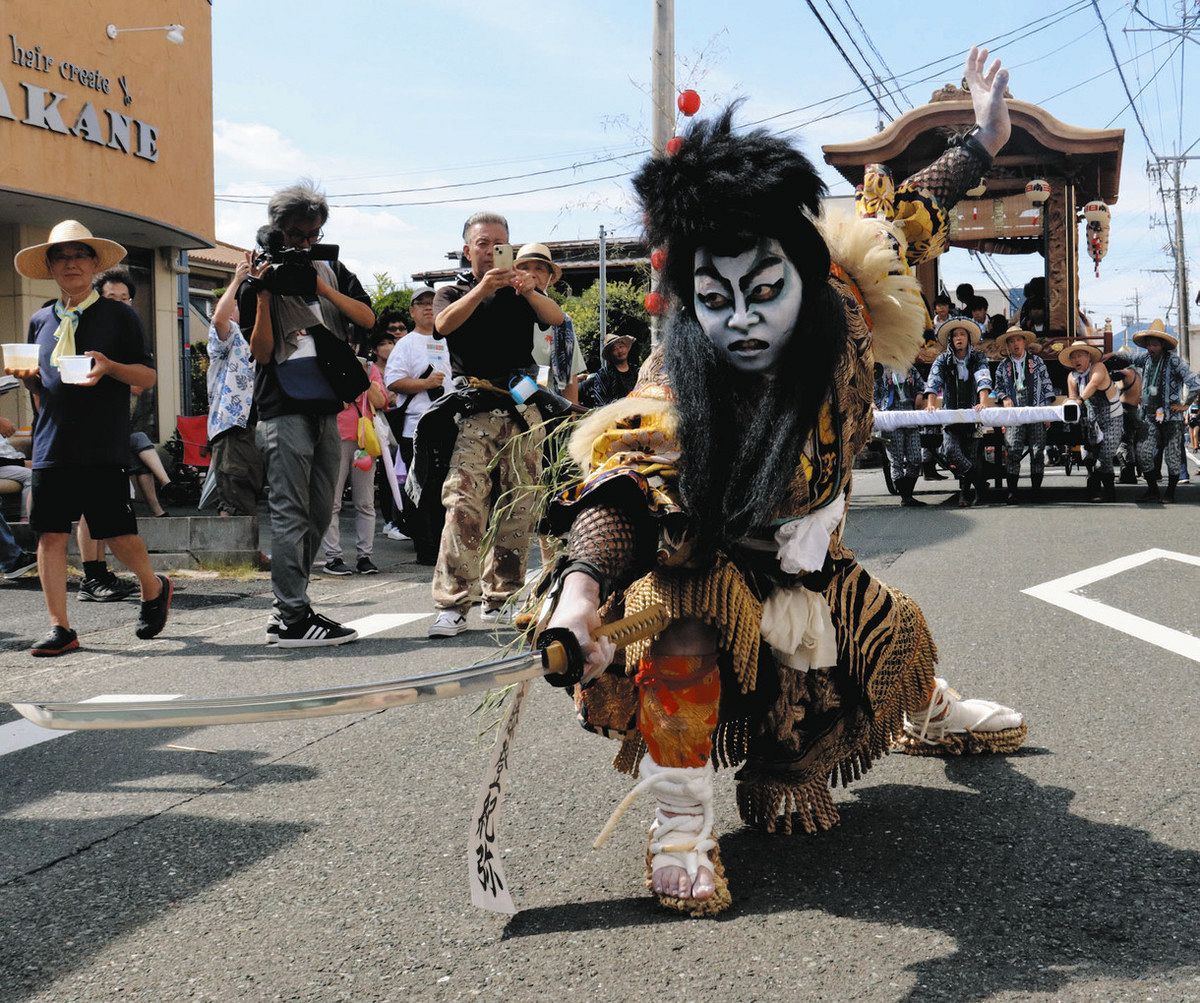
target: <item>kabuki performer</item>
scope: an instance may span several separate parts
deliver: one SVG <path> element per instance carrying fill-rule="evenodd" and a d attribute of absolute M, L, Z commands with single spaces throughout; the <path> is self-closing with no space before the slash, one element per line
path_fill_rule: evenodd
<path fill-rule="evenodd" d="M 602 843 L 636 793 L 650 793 L 657 803 L 646 860 L 648 886 L 664 906 L 695 915 L 719 913 L 732 902 L 713 826 L 713 770 L 739 766 L 737 804 L 743 821 L 772 833 L 827 830 L 839 821 L 829 785 L 854 780 L 897 744 L 914 754 L 1014 751 L 1026 738 L 1022 714 L 987 700 L 963 700 L 935 675 L 936 649 L 916 602 L 866 573 L 842 540 L 854 458 L 871 436 L 874 363 L 906 373 L 921 344 L 925 311 L 909 267 L 946 247 L 950 208 L 984 173 L 1011 131 L 1003 96 L 1008 74 L 973 49 L 966 68 L 978 126 L 916 177 L 860 201 L 860 219 L 816 220 L 824 187 L 806 157 L 764 130 L 734 134 L 730 114 L 692 126 L 676 155 L 649 160 L 635 179 L 651 243 L 668 251 L 664 274 L 668 302 L 665 344 L 646 361 L 634 394 L 581 420 L 571 442 L 584 479 L 559 497 L 550 516 L 570 536 L 542 625 L 575 635 L 587 660 L 583 686 L 575 690 L 577 714 L 587 729 L 623 740 L 614 765 L 642 778 L 597 839 Z M 603 622 L 657 605 L 666 605 L 673 620 L 656 638 L 627 647 L 625 665 L 610 665 L 615 649 L 590 635 Z"/>
<path fill-rule="evenodd" d="M 1007 347 L 1009 355 L 1000 361 L 993 376 L 995 398 L 1003 407 L 1037 407 L 1053 405 L 1055 394 L 1045 362 L 1027 350 L 1036 339 L 1034 334 L 1013 326 L 996 341 L 999 347 Z M 1033 499 L 1039 501 L 1044 472 L 1046 426 L 1036 423 L 1009 426 L 1005 430 L 1007 453 L 1006 471 L 1007 503 L 1014 504 L 1018 501 L 1016 493 L 1023 451 L 1028 447 L 1030 458 L 1030 481 Z"/>
<path fill-rule="evenodd" d="M 904 507 L 918 507 L 926 505 L 912 496 L 922 468 L 921 428 L 898 428 L 884 434 L 886 461 L 889 465 L 891 477 Z M 880 411 L 901 410 L 910 411 L 924 407 L 924 381 L 917 369 L 911 365 L 905 375 L 876 363 L 874 398 L 875 408 Z"/>

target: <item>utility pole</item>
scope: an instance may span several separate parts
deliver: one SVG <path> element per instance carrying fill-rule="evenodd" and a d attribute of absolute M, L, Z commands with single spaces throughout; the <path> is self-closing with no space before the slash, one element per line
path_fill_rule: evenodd
<path fill-rule="evenodd" d="M 603 357 L 604 340 L 606 335 L 606 230 L 602 224 L 599 229 L 599 280 L 599 340 L 601 357 Z"/>
<path fill-rule="evenodd" d="M 654 0 L 654 17 L 652 41 L 652 153 L 657 156 L 663 155 L 668 141 L 673 136 L 675 120 L 675 94 L 674 71 L 675 53 L 674 30 L 674 0 Z M 658 315 L 651 315 L 651 346 L 657 345 L 661 327 Z M 651 269 L 651 290 L 657 290 L 662 282 L 660 272 Z"/>
<path fill-rule="evenodd" d="M 1184 363 L 1190 363 L 1189 302 L 1187 283 L 1187 270 L 1184 243 L 1181 180 L 1181 163 L 1184 158 L 1175 158 L 1174 168 L 1175 234 L 1175 261 L 1176 265 L 1178 305 L 1177 314 L 1179 328 L 1180 354 Z"/>

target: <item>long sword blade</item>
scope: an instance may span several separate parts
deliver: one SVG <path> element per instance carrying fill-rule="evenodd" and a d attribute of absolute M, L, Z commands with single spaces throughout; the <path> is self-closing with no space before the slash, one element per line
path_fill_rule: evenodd
<path fill-rule="evenodd" d="M 310 718 L 365 712 L 448 698 L 543 676 L 541 652 L 529 651 L 476 665 L 381 682 L 281 694 L 168 701 L 126 701 L 107 703 L 15 703 L 11 705 L 24 717 L 43 728 L 61 730 L 133 729 L 206 726 Z"/>

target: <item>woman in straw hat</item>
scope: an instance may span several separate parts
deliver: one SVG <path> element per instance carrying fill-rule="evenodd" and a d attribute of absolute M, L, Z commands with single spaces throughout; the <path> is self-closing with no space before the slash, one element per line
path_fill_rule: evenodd
<path fill-rule="evenodd" d="M 130 436 L 130 387 L 153 388 L 157 378 L 137 314 L 127 304 L 101 297 L 92 287 L 93 278 L 125 257 L 125 248 L 110 240 L 95 237 L 81 223 L 68 219 L 54 226 L 47 241 L 21 250 L 14 259 L 17 271 L 28 278 L 53 280 L 60 289 L 59 299 L 32 314 L 27 340 L 38 347 L 38 367 L 19 373 L 40 401 L 33 433 L 33 470 L 31 526 L 39 535 L 38 556 L 41 581 L 52 630 L 30 650 L 34 656 L 58 656 L 79 647 L 78 637 L 69 625 L 66 599 L 67 545 L 72 523 L 85 517 L 93 540 L 105 540 L 115 556 L 138 575 L 143 600 L 136 635 L 144 640 L 156 636 L 166 623 L 173 591 L 169 578 L 154 573 L 129 502 L 127 473 Z"/>
<path fill-rule="evenodd" d="M 931 367 L 926 386 L 926 409 L 937 409 L 940 394 L 947 409 L 981 408 L 990 404 L 991 372 L 987 358 L 977 347 L 981 339 L 979 327 L 970 319 L 960 318 L 944 323 L 938 331 L 938 338 L 943 350 Z M 959 480 L 958 503 L 960 507 L 970 507 L 978 497 L 982 501 L 986 488 L 983 477 L 975 425 L 948 425 L 942 427 L 942 448 L 945 459 Z"/>
<path fill-rule="evenodd" d="M 994 375 L 994 396 L 1005 407 L 1038 407 L 1052 404 L 1055 396 L 1046 364 L 1028 349 L 1036 340 L 1033 334 L 1018 327 L 1012 327 L 996 341 L 1006 355 L 999 364 Z M 1023 452 L 1027 447 L 1030 457 L 1030 480 L 1034 501 L 1038 500 L 1044 473 L 1046 426 L 1041 423 L 1009 426 L 1005 431 L 1007 452 L 1006 471 L 1007 503 L 1014 504 L 1017 500 L 1016 492 Z"/>
<path fill-rule="evenodd" d="M 1070 399 L 1082 403 L 1086 431 L 1089 501 L 1115 501 L 1114 459 L 1122 435 L 1122 416 L 1119 390 L 1106 367 L 1101 362 L 1101 350 L 1087 342 L 1075 341 L 1059 353 L 1060 362 L 1070 370 L 1068 377 L 1068 392 Z"/>
<path fill-rule="evenodd" d="M 1173 502 L 1180 472 L 1183 467 L 1182 437 L 1187 405 L 1200 394 L 1200 376 L 1190 371 L 1175 352 L 1179 340 L 1166 331 L 1162 319 L 1155 319 L 1148 328 L 1135 334 L 1132 340 L 1146 351 L 1131 363 L 1142 379 L 1137 448 L 1138 465 L 1147 483 L 1147 490 L 1137 501 L 1160 501 L 1158 483 L 1160 478 L 1159 457 L 1166 463 L 1169 484 L 1161 501 Z"/>

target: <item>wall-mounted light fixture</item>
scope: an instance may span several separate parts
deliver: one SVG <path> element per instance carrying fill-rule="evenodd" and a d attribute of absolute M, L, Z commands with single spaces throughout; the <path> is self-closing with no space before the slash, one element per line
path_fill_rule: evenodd
<path fill-rule="evenodd" d="M 150 27 L 120 28 L 113 24 L 108 24 L 106 28 L 107 38 L 116 39 L 119 34 L 127 32 L 160 31 L 165 31 L 167 40 L 173 44 L 180 45 L 184 44 L 184 26 L 180 24 L 174 24 Z"/>

